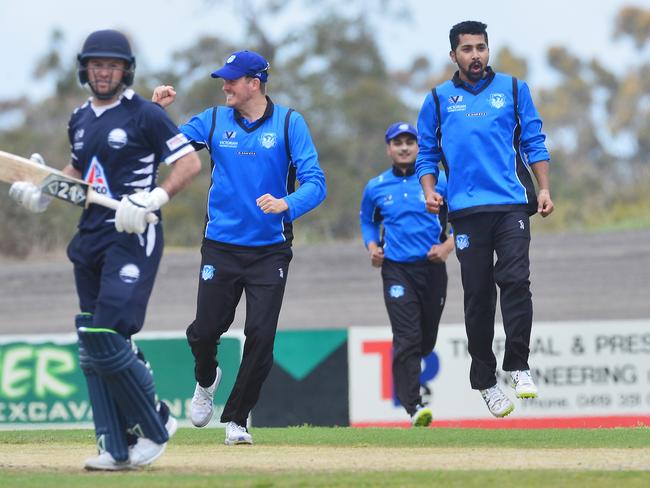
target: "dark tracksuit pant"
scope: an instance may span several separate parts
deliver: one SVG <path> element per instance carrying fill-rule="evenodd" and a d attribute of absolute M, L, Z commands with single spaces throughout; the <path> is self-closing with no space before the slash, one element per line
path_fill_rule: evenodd
<path fill-rule="evenodd" d="M 420 390 L 421 360 L 433 351 L 437 337 L 439 324 L 446 298 L 447 276 L 445 263 L 435 263 L 424 261 L 402 263 L 385 259 L 382 268 L 382 276 L 384 288 L 384 298 L 391 324 L 393 336 L 393 357 L 392 368 L 396 397 L 411 416 L 422 401 Z"/>
<path fill-rule="evenodd" d="M 217 361 L 217 347 L 220 337 L 228 330 L 234 319 L 236 307 L 244 291 L 246 295 L 245 344 L 241 363 L 235 383 L 222 413 L 221 422 L 233 421 L 245 427 L 248 415 L 258 400 L 261 388 L 273 364 L 273 347 L 292 251 L 288 244 L 258 248 L 234 246 L 205 239 L 201 249 L 202 257 L 198 293 L 196 320 L 188 327 L 186 334 L 195 359 L 195 376 L 199 384 L 204 387 L 210 386 L 215 380 Z"/>
<path fill-rule="evenodd" d="M 469 352 L 471 356 L 470 381 L 472 389 L 485 389 L 496 385 L 496 359 L 492 350 L 497 294 L 497 285 L 500 291 L 500 302 L 506 338 L 503 371 L 509 371 L 529 369 L 528 360 L 533 311 L 529 277 L 530 273 L 529 253 L 530 237 L 529 218 L 527 213 L 522 211 L 478 213 L 452 220 L 456 241 L 456 254 L 460 262 L 464 297 L 465 321 Z"/>

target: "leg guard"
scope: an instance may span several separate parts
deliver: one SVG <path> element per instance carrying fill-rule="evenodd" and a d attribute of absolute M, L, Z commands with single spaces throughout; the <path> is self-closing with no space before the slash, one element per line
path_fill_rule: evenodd
<path fill-rule="evenodd" d="M 167 427 L 167 423 L 171 415 L 168 405 L 163 401 L 158 398 L 157 394 L 155 394 L 155 398 L 156 408 L 163 424 Z M 144 355 L 143 351 L 138 347 L 133 338 L 130 338 L 128 341 L 134 353 L 140 362 L 141 361 L 153 377 L 153 371 L 150 364 Z M 138 438 L 137 436 L 127 432 L 127 438 L 130 447 L 137 442 Z"/>
<path fill-rule="evenodd" d="M 149 439 L 158 444 L 162 444 L 168 441 L 168 435 L 160 415 L 156 409 L 155 389 L 151 372 L 137 357 L 128 341 L 114 330 L 82 327 L 78 331 L 81 343 L 90 357 L 94 369 L 104 380 L 112 397 L 126 419 L 127 428 L 135 435 Z"/>
<path fill-rule="evenodd" d="M 100 454 L 105 451 L 109 452 L 116 461 L 126 461 L 129 457 L 126 433 L 126 423 L 111 396 L 107 386 L 101 376 L 96 373 L 92 366 L 92 361 L 83 345 L 79 339 L 79 362 L 87 383 L 88 393 L 93 413 L 97 445 Z M 77 330 L 81 327 L 92 327 L 93 319 L 92 314 L 80 314 L 75 317 L 75 323 Z"/>

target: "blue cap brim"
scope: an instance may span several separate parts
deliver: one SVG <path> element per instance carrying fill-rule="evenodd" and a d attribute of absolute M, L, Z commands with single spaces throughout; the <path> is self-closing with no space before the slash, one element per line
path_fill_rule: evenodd
<path fill-rule="evenodd" d="M 387 144 L 388 143 L 392 140 L 403 134 L 407 134 L 410 135 L 416 139 L 418 138 L 417 132 L 412 131 L 414 130 L 407 129 L 406 130 L 402 130 L 394 132 L 385 136 L 385 140 Z"/>
<path fill-rule="evenodd" d="M 229 65 L 226 65 L 210 74 L 212 78 L 222 78 L 228 80 L 235 80 L 247 75 L 245 73 L 239 70 L 235 69 Z"/>

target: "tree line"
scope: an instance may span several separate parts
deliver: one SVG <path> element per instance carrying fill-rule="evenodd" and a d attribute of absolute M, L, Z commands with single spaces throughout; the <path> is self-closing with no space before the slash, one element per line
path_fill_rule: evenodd
<path fill-rule="evenodd" d="M 328 200 L 316 211 L 297 222 L 296 238 L 307 242 L 358 237 L 358 206 L 365 183 L 388 166 L 382 136 L 388 124 L 401 119 L 415 122 L 419 108 L 411 100 L 422 101 L 427 91 L 453 74 L 451 65 L 436 70 L 424 54 L 412 60 L 408 68 L 397 71 L 388 68 L 380 50 L 374 23 L 378 16 L 394 13 L 400 3 L 383 0 L 364 2 L 347 1 L 346 6 L 363 4 L 363 8 L 342 10 L 340 0 L 278 0 L 273 2 L 205 0 L 205 8 L 222 8 L 228 3 L 239 5 L 248 48 L 262 53 L 272 64 L 268 90 L 273 100 L 303 113 L 311 129 L 328 182 Z M 650 10 L 634 7 L 621 8 L 613 20 L 614 38 L 639 52 L 639 62 L 620 75 L 607 69 L 606 60 L 586 60 L 571 52 L 571 46 L 551 46 L 546 52 L 547 67 L 555 72 L 558 82 L 549 87 L 533 86 L 533 97 L 542 116 L 552 158 L 552 192 L 558 211 L 536 227 L 544 231 L 597 228 L 650 227 L 650 63 L 647 55 L 650 36 Z M 86 97 L 76 81 L 76 61 L 60 57 L 65 34 L 57 29 L 51 35 L 50 48 L 34 66 L 34 77 L 52 77 L 55 85 L 52 95 L 36 103 L 24 97 L 0 101 L 0 120 L 15 119 L 20 121 L 0 131 L 0 149 L 22 155 L 40 151 L 51 166 L 63 167 L 69 159 L 69 146 L 65 129 L 69 113 Z M 170 110 L 172 119 L 180 123 L 209 106 L 224 103 L 220 85 L 208 76 L 230 53 L 243 47 L 216 35 L 200 37 L 193 45 L 172 53 L 168 68 L 156 71 L 136 70 L 135 90 L 146 98 L 159 83 L 173 84 L 180 95 Z M 74 232 L 79 210 L 66 204 L 52 205 L 44 215 L 32 215 L 10 202 L 5 185 L 0 190 L 0 254 L 23 257 L 32 252 L 62 248 Z M 203 173 L 164 209 L 167 245 L 194 246 L 201 241 L 209 176 L 209 158 L 202 150 Z M 527 60 L 517 55 L 515 45 L 491 52 L 491 66 L 526 80 L 528 72 Z M 286 33 L 272 37 L 265 28 L 293 7 L 317 9 L 318 13 Z"/>

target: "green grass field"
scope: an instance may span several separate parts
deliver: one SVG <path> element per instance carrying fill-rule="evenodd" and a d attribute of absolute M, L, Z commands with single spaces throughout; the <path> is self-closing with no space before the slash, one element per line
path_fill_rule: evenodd
<path fill-rule="evenodd" d="M 13 487 L 165 487 L 252 486 L 256 487 L 297 486 L 341 487 L 348 486 L 402 486 L 525 487 L 650 487 L 650 429 L 529 430 L 437 429 L 369 429 L 297 427 L 284 429 L 252 428 L 255 446 L 223 446 L 223 429 L 179 429 L 162 458 L 149 468 L 137 472 L 103 473 L 85 472 L 82 467 L 84 457 L 93 455 L 94 434 L 89 430 L 0 431 L 0 487 Z"/>

